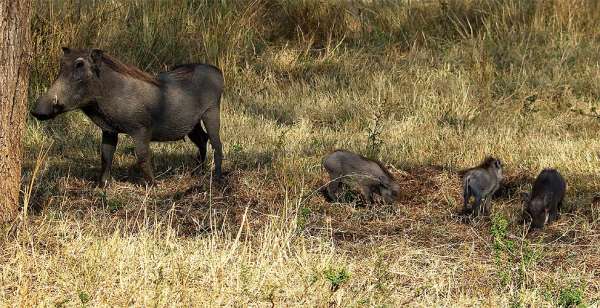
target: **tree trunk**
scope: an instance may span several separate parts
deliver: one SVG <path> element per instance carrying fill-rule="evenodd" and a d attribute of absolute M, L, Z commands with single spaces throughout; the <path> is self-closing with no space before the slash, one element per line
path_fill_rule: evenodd
<path fill-rule="evenodd" d="M 0 222 L 5 222 L 14 218 L 18 212 L 21 175 L 22 145 L 21 138 L 24 131 L 28 106 L 27 101 L 28 91 L 30 52 L 30 24 L 31 4 L 30 0 L 0 0 Z"/>

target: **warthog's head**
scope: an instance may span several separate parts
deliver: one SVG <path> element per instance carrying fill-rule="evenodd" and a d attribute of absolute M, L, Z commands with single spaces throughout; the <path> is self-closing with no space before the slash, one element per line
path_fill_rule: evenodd
<path fill-rule="evenodd" d="M 496 177 L 500 182 L 503 178 L 503 163 L 499 159 L 492 157 L 487 157 L 484 161 L 480 166 L 487 169 L 489 172 L 496 176 Z"/>
<path fill-rule="evenodd" d="M 548 221 L 549 217 L 549 207 L 547 206 L 550 200 L 549 196 L 546 195 L 542 198 L 536 198 L 529 200 L 526 209 L 524 220 L 531 223 L 531 228 L 538 229 L 542 229 Z"/>
<path fill-rule="evenodd" d="M 400 185 L 398 184 L 393 180 L 388 180 L 386 181 L 382 181 L 380 188 L 380 194 L 386 202 L 391 203 L 397 200 L 400 196 Z"/>
<path fill-rule="evenodd" d="M 31 114 L 39 120 L 48 120 L 62 113 L 72 110 L 84 107 L 92 102 L 100 95 L 101 91 L 99 76 L 99 66 L 102 60 L 102 51 L 98 49 L 83 49 L 79 50 L 63 48 L 63 55 L 60 62 L 60 69 L 59 74 L 54 82 L 44 95 L 39 97 Z"/>

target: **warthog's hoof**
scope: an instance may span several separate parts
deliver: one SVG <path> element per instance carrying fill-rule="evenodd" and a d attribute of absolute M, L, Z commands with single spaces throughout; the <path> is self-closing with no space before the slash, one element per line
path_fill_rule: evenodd
<path fill-rule="evenodd" d="M 143 184 L 149 187 L 155 186 L 156 184 L 156 182 L 154 178 L 151 178 L 145 177 L 141 180 L 141 184 Z"/>
<path fill-rule="evenodd" d="M 105 188 L 109 186 L 111 181 L 111 178 L 109 177 L 100 177 L 97 181 L 96 183 L 97 187 L 101 188 Z"/>

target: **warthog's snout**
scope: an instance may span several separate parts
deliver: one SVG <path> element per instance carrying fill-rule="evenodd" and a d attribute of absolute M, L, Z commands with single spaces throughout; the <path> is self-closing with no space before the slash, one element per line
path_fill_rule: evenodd
<path fill-rule="evenodd" d="M 52 118 L 52 116 L 45 114 L 39 113 L 34 110 L 35 111 L 31 111 L 31 115 L 35 117 L 37 119 L 41 121 L 43 121 L 48 120 Z"/>
<path fill-rule="evenodd" d="M 60 106 L 58 102 L 58 98 L 55 96 L 54 98 L 48 99 L 44 97 L 39 98 L 36 102 L 35 107 L 30 113 L 38 120 L 43 121 L 54 118 L 60 111 L 58 107 Z"/>

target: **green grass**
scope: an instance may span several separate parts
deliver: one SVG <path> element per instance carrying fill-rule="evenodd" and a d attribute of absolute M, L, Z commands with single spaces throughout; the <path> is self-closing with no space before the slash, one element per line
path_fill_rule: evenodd
<path fill-rule="evenodd" d="M 597 305 L 600 300 L 598 272 L 600 204 L 597 197 L 600 186 L 598 99 L 600 95 L 600 9 L 595 1 L 456 0 L 450 1 L 321 1 L 303 0 L 207 1 L 41 1 L 36 1 L 32 28 L 34 48 L 30 93 L 32 103 L 55 79 L 61 46 L 101 48 L 125 62 L 155 74 L 183 62 L 209 62 L 223 69 L 227 85 L 222 102 L 222 130 L 228 175 L 223 185 L 211 183 L 209 174 L 195 174 L 195 147 L 189 142 L 152 144 L 158 184 L 150 189 L 133 182 L 128 169 L 134 162 L 132 141 L 122 137 L 115 156 L 114 183 L 104 191 L 93 183 L 98 173 L 100 131 L 78 111 L 44 123 L 30 119 L 25 134 L 24 185 L 34 179 L 30 202 L 17 224 L 2 229 L 0 264 L 0 302 L 6 305 L 87 306 L 253 305 L 300 306 L 519 306 Z M 328 181 L 320 166 L 322 155 L 342 147 L 386 162 L 402 187 L 401 199 L 396 205 L 363 207 L 351 192 L 344 203 L 327 204 L 316 190 Z M 455 216 L 462 204 L 459 170 L 475 165 L 488 153 L 501 158 L 506 166 L 505 190 L 492 203 L 492 217 L 465 224 Z M 561 219 L 543 231 L 528 234 L 519 222 L 522 205 L 521 195 L 543 167 L 557 167 L 568 181 L 567 201 Z M 33 178 L 36 161 L 40 169 Z M 36 160 L 49 147 L 48 155 Z"/>

